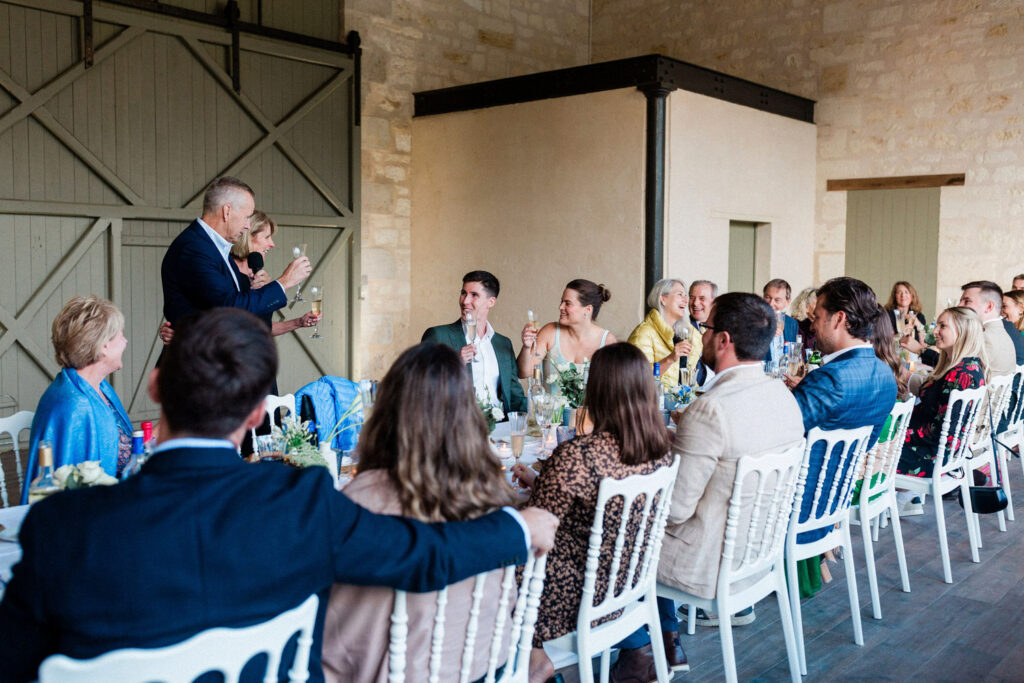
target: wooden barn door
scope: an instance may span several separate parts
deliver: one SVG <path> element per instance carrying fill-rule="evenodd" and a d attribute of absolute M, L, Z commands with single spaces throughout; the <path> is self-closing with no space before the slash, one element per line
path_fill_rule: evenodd
<path fill-rule="evenodd" d="M 53 318 L 71 295 L 95 293 L 112 299 L 125 314 L 128 343 L 123 369 L 111 378 L 134 421 L 156 416 L 145 390 L 145 381 L 159 351 L 157 331 L 163 316 L 159 266 L 169 242 L 199 213 L 204 186 L 219 175 L 237 175 L 255 188 L 257 205 L 280 225 L 266 268 L 276 278 L 289 260 L 292 244 L 305 243 L 315 271 L 308 282 L 325 283 L 325 315 L 321 340 L 311 340 L 306 330 L 276 338 L 283 362 L 278 385 L 286 393 L 324 374 L 351 376 L 358 333 L 359 237 L 359 140 L 355 105 L 358 95 L 353 55 L 242 33 L 239 39 L 239 91 L 232 86 L 231 34 L 220 28 L 98 2 L 92 4 L 94 53 L 90 67 L 84 63 L 82 3 L 65 0 L 0 0 L 0 349 L 0 394 L 8 407 L 32 410 L 57 370 L 48 335 Z M 308 300 L 283 311 L 282 320 L 309 310 Z"/>

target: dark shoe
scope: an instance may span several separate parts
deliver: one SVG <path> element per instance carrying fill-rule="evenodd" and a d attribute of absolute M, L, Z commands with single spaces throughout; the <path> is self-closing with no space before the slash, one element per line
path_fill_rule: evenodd
<path fill-rule="evenodd" d="M 719 617 L 714 614 L 705 612 L 702 608 L 696 608 L 695 624 L 699 626 L 705 626 L 709 627 L 718 626 L 720 622 Z M 731 616 L 731 626 L 742 626 L 752 623 L 756 617 L 754 613 L 753 607 L 749 607 Z M 688 609 L 685 605 L 679 609 L 681 618 L 688 619 Z"/>
<path fill-rule="evenodd" d="M 560 673 L 556 673 L 555 675 L 547 679 L 546 683 L 564 683 L 564 676 Z"/>
<path fill-rule="evenodd" d="M 671 672 L 682 671 L 688 671 L 690 667 L 688 666 L 686 655 L 681 645 L 678 632 L 672 631 L 663 631 L 662 633 L 664 648 L 668 665 Z"/>
<path fill-rule="evenodd" d="M 610 670 L 610 680 L 614 683 L 656 683 L 657 677 L 651 643 L 640 648 L 620 650 L 618 658 Z"/>
<path fill-rule="evenodd" d="M 973 470 L 973 478 L 974 486 L 986 486 L 988 483 L 988 477 L 984 473 L 979 470 Z"/>

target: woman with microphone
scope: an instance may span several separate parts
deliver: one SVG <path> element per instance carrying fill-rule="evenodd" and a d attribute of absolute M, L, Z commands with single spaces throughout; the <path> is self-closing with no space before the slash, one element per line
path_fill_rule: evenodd
<path fill-rule="evenodd" d="M 628 342 L 640 349 L 651 364 L 660 363 L 661 382 L 666 389 L 674 388 L 682 382 L 681 369 L 687 371 L 686 384 L 692 384 L 689 374 L 694 368 L 699 359 L 692 352 L 692 346 L 689 341 L 690 327 L 688 311 L 688 297 L 685 283 L 680 280 L 669 278 L 658 281 L 648 295 L 647 302 L 651 309 L 644 320 L 630 334 Z"/>

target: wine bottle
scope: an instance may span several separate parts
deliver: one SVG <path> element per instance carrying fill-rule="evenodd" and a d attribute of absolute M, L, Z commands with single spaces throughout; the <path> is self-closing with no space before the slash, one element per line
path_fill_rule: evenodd
<path fill-rule="evenodd" d="M 537 413 L 537 403 L 536 399 L 546 393 L 543 385 L 542 376 L 542 371 L 540 365 L 536 365 L 529 383 L 527 395 L 528 401 L 527 429 L 526 433 L 530 436 L 542 436 L 542 432 Z"/>
<path fill-rule="evenodd" d="M 32 504 L 60 490 L 53 478 L 53 452 L 50 441 L 39 441 L 37 452 L 38 464 L 38 474 L 29 485 L 28 502 Z"/>
<path fill-rule="evenodd" d="M 310 441 L 315 446 L 319 444 L 315 412 L 311 396 L 307 394 L 302 396 L 300 407 L 300 421 L 309 421 L 309 431 L 311 435 Z"/>

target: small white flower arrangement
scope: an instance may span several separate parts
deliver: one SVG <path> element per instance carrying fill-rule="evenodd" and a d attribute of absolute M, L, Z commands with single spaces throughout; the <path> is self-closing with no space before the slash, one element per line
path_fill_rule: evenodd
<path fill-rule="evenodd" d="M 71 490 L 96 486 L 110 486 L 118 483 L 117 479 L 104 471 L 99 461 L 85 461 L 76 465 L 64 465 L 56 469 L 53 474 L 53 481 L 62 488 Z"/>
<path fill-rule="evenodd" d="M 488 432 L 493 431 L 497 422 L 505 419 L 505 415 L 500 405 L 494 402 L 491 396 L 488 387 L 486 399 L 477 398 L 477 404 L 481 411 L 487 423 Z"/>
<path fill-rule="evenodd" d="M 674 404 L 673 406 L 666 406 L 667 409 L 672 409 L 688 405 L 694 398 L 693 392 L 691 387 L 685 384 L 680 384 L 673 387 L 666 392 L 666 398 L 671 400 Z"/>
<path fill-rule="evenodd" d="M 550 374 L 547 379 L 547 384 L 557 384 L 561 395 L 570 408 L 578 408 L 583 403 L 589 371 L 589 362 L 585 357 L 583 363 L 579 364 L 566 362 L 552 363 L 556 373 Z"/>
<path fill-rule="evenodd" d="M 285 453 L 285 458 L 288 463 L 301 468 L 316 466 L 328 467 L 326 461 L 320 453 L 319 448 L 312 443 L 312 434 L 309 429 L 311 423 L 307 421 L 301 421 L 299 417 L 289 414 L 284 417 L 281 426 L 273 425 L 272 430 L 272 435 L 275 441 L 281 445 Z"/>

